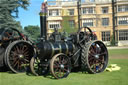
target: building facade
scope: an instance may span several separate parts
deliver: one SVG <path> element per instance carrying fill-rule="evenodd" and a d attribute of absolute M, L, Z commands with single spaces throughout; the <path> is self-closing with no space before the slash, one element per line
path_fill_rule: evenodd
<path fill-rule="evenodd" d="M 112 7 L 112 0 L 84 0 L 86 1 L 82 2 L 81 9 L 81 25 L 82 27 L 87 26 L 91 28 L 93 32 L 94 31 L 97 34 L 98 40 L 102 40 L 106 45 L 110 45 L 113 37 L 113 19 L 112 12 L 113 14 Z M 67 0 L 57 0 L 54 2 L 48 2 L 48 12 L 47 25 L 48 31 L 49 33 L 53 32 L 54 27 L 55 28 L 57 28 L 60 30 L 66 29 L 70 29 L 73 33 L 78 27 L 78 14 L 77 5 L 77 1 Z M 115 16 L 116 21 L 115 24 L 116 24 L 115 26 L 116 44 L 120 46 L 124 45 L 128 45 L 128 0 L 116 0 L 115 5 L 115 11 L 116 9 Z"/>

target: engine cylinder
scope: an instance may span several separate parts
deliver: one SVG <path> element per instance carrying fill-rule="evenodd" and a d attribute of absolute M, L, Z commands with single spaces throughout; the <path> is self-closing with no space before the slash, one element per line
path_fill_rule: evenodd
<path fill-rule="evenodd" d="M 39 52 L 39 58 L 44 59 L 46 59 L 53 58 L 51 57 L 58 53 L 65 53 L 66 54 L 73 53 L 75 49 L 75 45 L 73 43 L 69 42 L 43 42 L 39 44 L 38 47 L 40 49 Z"/>

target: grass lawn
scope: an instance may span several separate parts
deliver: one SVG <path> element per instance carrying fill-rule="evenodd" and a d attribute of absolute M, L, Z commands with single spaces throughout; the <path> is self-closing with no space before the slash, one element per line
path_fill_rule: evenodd
<path fill-rule="evenodd" d="M 121 70 L 119 71 L 108 72 L 104 72 L 99 74 L 86 74 L 81 72 L 75 73 L 70 73 L 70 74 L 67 78 L 58 80 L 53 79 L 52 80 L 50 76 L 45 77 L 41 76 L 29 76 L 24 73 L 22 74 L 14 74 L 6 72 L 0 72 L 0 85 L 128 85 L 128 49 L 123 49 L 119 50 L 119 49 L 117 50 L 109 50 L 110 60 L 109 59 L 109 64 L 116 64 L 121 67 Z M 123 58 L 118 58 L 122 56 L 123 56 Z M 118 57 L 116 58 L 113 57 Z M 119 57 L 118 56 L 119 54 Z"/>
<path fill-rule="evenodd" d="M 127 58 L 128 60 L 128 49 L 113 49 L 115 50 L 112 49 L 107 51 L 109 51 L 109 57 L 112 58 Z"/>

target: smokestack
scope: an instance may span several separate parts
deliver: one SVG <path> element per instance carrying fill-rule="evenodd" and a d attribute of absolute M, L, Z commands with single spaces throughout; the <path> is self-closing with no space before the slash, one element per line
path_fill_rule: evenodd
<path fill-rule="evenodd" d="M 45 42 L 47 39 L 47 32 L 46 23 L 47 19 L 46 21 L 47 13 L 47 9 L 46 4 L 48 3 L 45 2 L 43 3 L 42 3 L 40 15 L 40 21 L 41 33 L 41 37 Z"/>

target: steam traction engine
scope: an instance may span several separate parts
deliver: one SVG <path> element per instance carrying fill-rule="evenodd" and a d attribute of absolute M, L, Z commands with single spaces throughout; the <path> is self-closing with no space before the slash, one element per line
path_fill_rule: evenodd
<path fill-rule="evenodd" d="M 80 70 L 85 71 L 92 74 L 99 73 L 104 71 L 108 63 L 108 52 L 106 46 L 101 41 L 97 40 L 94 39 L 94 36 L 90 28 L 86 27 L 79 28 L 79 29 L 76 33 L 72 34 L 71 34 L 67 37 L 62 33 L 58 32 L 58 31 L 55 27 L 55 31 L 48 37 L 47 35 L 46 22 L 46 17 L 47 11 L 46 3 L 43 3 L 42 6 L 42 11 L 40 12 L 41 32 L 41 37 L 38 43 L 34 46 L 30 43 L 26 41 L 22 40 L 16 41 L 13 43 L 12 44 L 8 51 L 7 58 L 9 64 L 12 71 L 17 73 L 19 72 L 23 72 L 27 69 L 29 60 L 30 62 L 30 68 L 33 74 L 36 75 L 43 75 L 50 71 L 53 76 L 58 79 L 61 78 L 67 77 L 71 71 L 72 70 Z M 79 8 L 79 2 L 78 4 L 78 10 Z M 78 13 L 78 19 L 79 17 L 79 11 Z M 80 25 L 80 20 L 79 22 L 79 27 Z"/>
<path fill-rule="evenodd" d="M 47 37 L 46 22 L 46 3 L 43 3 L 42 6 L 43 9 L 41 13 L 40 12 L 41 28 L 41 39 L 39 43 L 37 45 L 37 52 L 35 56 L 31 58 L 30 67 L 33 74 L 38 75 L 46 74 L 49 70 L 50 67 L 50 71 L 53 76 L 58 79 L 59 78 L 63 78 L 68 76 L 72 69 L 79 70 L 87 71 L 89 73 L 99 73 L 105 70 L 106 67 L 108 62 L 108 53 L 107 49 L 104 44 L 100 41 L 94 39 L 94 36 L 90 28 L 87 27 L 79 28 L 78 32 L 73 34 L 70 34 L 70 36 L 66 37 L 56 29 L 55 30 L 51 35 L 50 37 Z"/>

